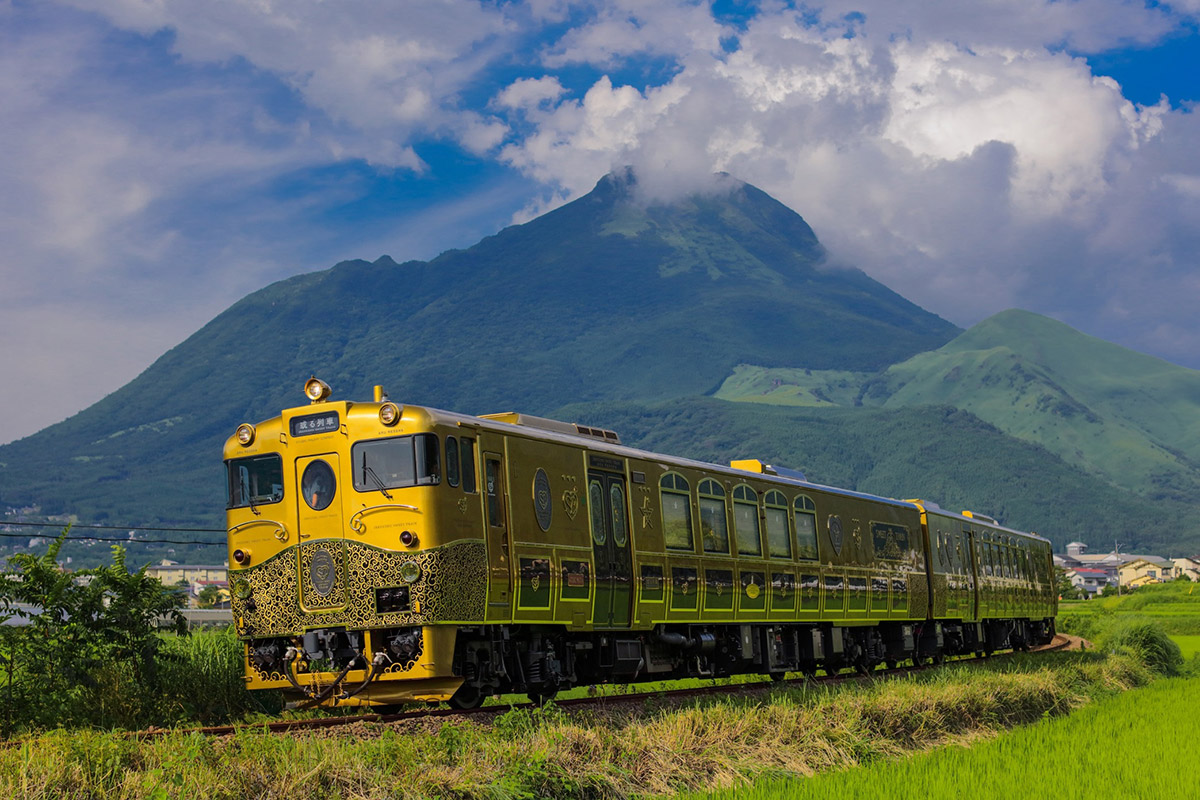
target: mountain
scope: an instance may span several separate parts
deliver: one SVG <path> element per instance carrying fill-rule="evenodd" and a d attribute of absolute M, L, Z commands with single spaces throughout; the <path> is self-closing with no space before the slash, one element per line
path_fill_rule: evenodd
<path fill-rule="evenodd" d="M 822 370 L 875 371 L 946 343 L 960 331 L 856 270 L 830 267 L 814 232 L 800 216 L 752 186 L 721 176 L 710 191 L 658 205 L 640 202 L 635 178 L 628 172 L 603 178 L 590 194 L 523 225 L 513 226 L 465 250 L 447 252 L 429 262 L 352 261 L 276 283 L 242 299 L 118 391 L 62 423 L 0 448 L 0 504 L 10 507 L 38 504 L 43 514 L 72 514 L 93 522 L 220 524 L 223 509 L 220 445 L 239 422 L 267 418 L 302 401 L 300 386 L 313 373 L 332 384 L 338 397 L 368 398 L 374 383 L 385 384 L 394 399 L 475 413 L 514 409 L 545 415 L 569 403 L 608 401 L 647 403 L 711 392 L 740 362 Z"/>
<path fill-rule="evenodd" d="M 1026 311 L 1009 310 L 986 319 L 938 349 L 915 356 L 879 372 L 766 369 L 740 364 L 715 395 L 725 399 L 814 408 L 838 406 L 871 407 L 894 410 L 947 406 L 967 412 L 1009 436 L 1037 446 L 1103 484 L 1123 492 L 1103 502 L 1108 517 L 1114 505 L 1129 507 L 1131 493 L 1154 503 L 1174 521 L 1172 535 L 1200 546 L 1195 508 L 1200 490 L 1200 373 L 1083 334 L 1062 323 Z M 1123 531 L 1123 542 L 1149 535 L 1162 539 L 1156 531 Z M 1096 537 L 1099 546 L 1115 537 L 1081 529 L 1078 538 Z"/>

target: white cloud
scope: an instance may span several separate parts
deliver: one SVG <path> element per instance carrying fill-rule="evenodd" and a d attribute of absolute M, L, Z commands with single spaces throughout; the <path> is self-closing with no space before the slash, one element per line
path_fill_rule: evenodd
<path fill-rule="evenodd" d="M 1132 0 L 928 0 L 921 2 L 827 0 L 792 9 L 772 0 L 741 30 L 714 20 L 708 2 L 611 0 L 328 2 L 317 0 L 60 0 L 0 7 L 0 264 L 7 291 L 0 297 L 6 375 L 67 397 L 47 363 L 109 391 L 230 301 L 276 277 L 345 257 L 432 255 L 439 235 L 465 246 L 460 219 L 504 204 L 493 193 L 438 215 L 386 225 L 359 220 L 340 230 L 308 225 L 316 210 L 362 194 L 350 179 L 310 178 L 286 198 L 265 189 L 280 177 L 358 160 L 435 179 L 418 150 L 429 140 L 450 140 L 477 159 L 500 161 L 538 185 L 523 184 L 521 220 L 584 193 L 609 169 L 633 164 L 648 200 L 709 187 L 718 169 L 760 186 L 804 215 L 839 261 L 854 264 L 922 305 L 965 325 L 1010 305 L 1051 313 L 1080 328 L 1196 366 L 1200 184 L 1194 158 L 1200 126 L 1192 112 L 1133 105 L 1115 83 L 1066 53 L 1150 43 L 1195 22 L 1200 0 L 1161 5 Z M 149 303 L 162 312 L 126 325 L 122 311 Z M 110 56 L 123 46 L 139 54 L 118 67 Z M 88 344 L 60 357 L 72 335 Z"/>

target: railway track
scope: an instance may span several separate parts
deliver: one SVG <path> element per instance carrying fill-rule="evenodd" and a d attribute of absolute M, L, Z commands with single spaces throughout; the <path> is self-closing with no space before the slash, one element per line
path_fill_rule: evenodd
<path fill-rule="evenodd" d="M 429 708 L 389 714 L 376 713 L 279 721 L 267 723 L 187 728 L 154 728 L 128 732 L 126 738 L 147 739 L 165 735 L 195 733 L 210 736 L 230 736 L 242 731 L 259 731 L 280 732 L 329 729 L 361 723 L 388 723 L 444 717 L 484 717 L 498 715 L 515 709 L 536 707 L 533 702 L 507 705 L 501 704 L 468 710 Z M 612 705 L 632 705 L 651 700 L 678 700 L 711 695 L 764 692 L 774 687 L 807 683 L 819 685 L 877 678 L 895 678 L 929 669 L 933 664 L 875 670 L 864 674 L 846 671 L 818 676 L 808 676 L 782 680 L 718 685 L 663 691 L 634 692 L 555 700 L 555 706 L 563 708 Z M 1033 653 L 1085 648 L 1091 645 L 1087 641 L 1065 635 L 1056 635 L 1052 643 L 1032 648 Z M 953 659 L 953 664 L 984 658 L 979 656 L 962 656 Z M 992 658 L 1011 656 L 1011 651 L 990 656 Z"/>

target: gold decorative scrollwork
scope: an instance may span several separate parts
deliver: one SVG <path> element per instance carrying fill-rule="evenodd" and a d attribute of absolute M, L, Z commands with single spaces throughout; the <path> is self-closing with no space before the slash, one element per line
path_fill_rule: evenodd
<path fill-rule="evenodd" d="M 361 518 L 366 514 L 373 511 L 387 509 L 401 509 L 419 512 L 419 509 L 415 506 L 403 504 L 381 504 L 364 508 L 355 513 L 351 518 L 349 522 L 349 526 L 355 533 L 362 534 L 365 530 L 365 524 Z"/>
<path fill-rule="evenodd" d="M 267 519 L 253 519 L 234 526 L 228 529 L 227 534 L 231 536 L 240 530 L 257 525 L 271 525 L 277 527 L 273 534 L 278 541 L 285 542 L 289 539 L 289 534 L 285 526 L 279 522 Z"/>

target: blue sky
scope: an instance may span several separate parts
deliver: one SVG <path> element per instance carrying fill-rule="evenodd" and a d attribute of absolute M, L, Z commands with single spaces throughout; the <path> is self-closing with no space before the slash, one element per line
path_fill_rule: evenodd
<path fill-rule="evenodd" d="M 237 299 L 273 281 L 350 258 L 425 259 L 530 218 L 586 192 L 613 166 L 634 164 L 651 199 L 670 200 L 721 169 L 761 187 L 805 216 L 837 260 L 861 268 L 911 299 L 964 327 L 1011 306 L 1051 315 L 1098 337 L 1200 368 L 1200 123 L 1200 0 L 1166 4 L 1104 0 L 926 0 L 922 2 L 573 2 L 569 0 L 400 2 L 293 0 L 0 0 L 0 364 L 12 387 L 0 423 L 0 442 L 19 438 L 70 415 L 118 388 Z"/>

